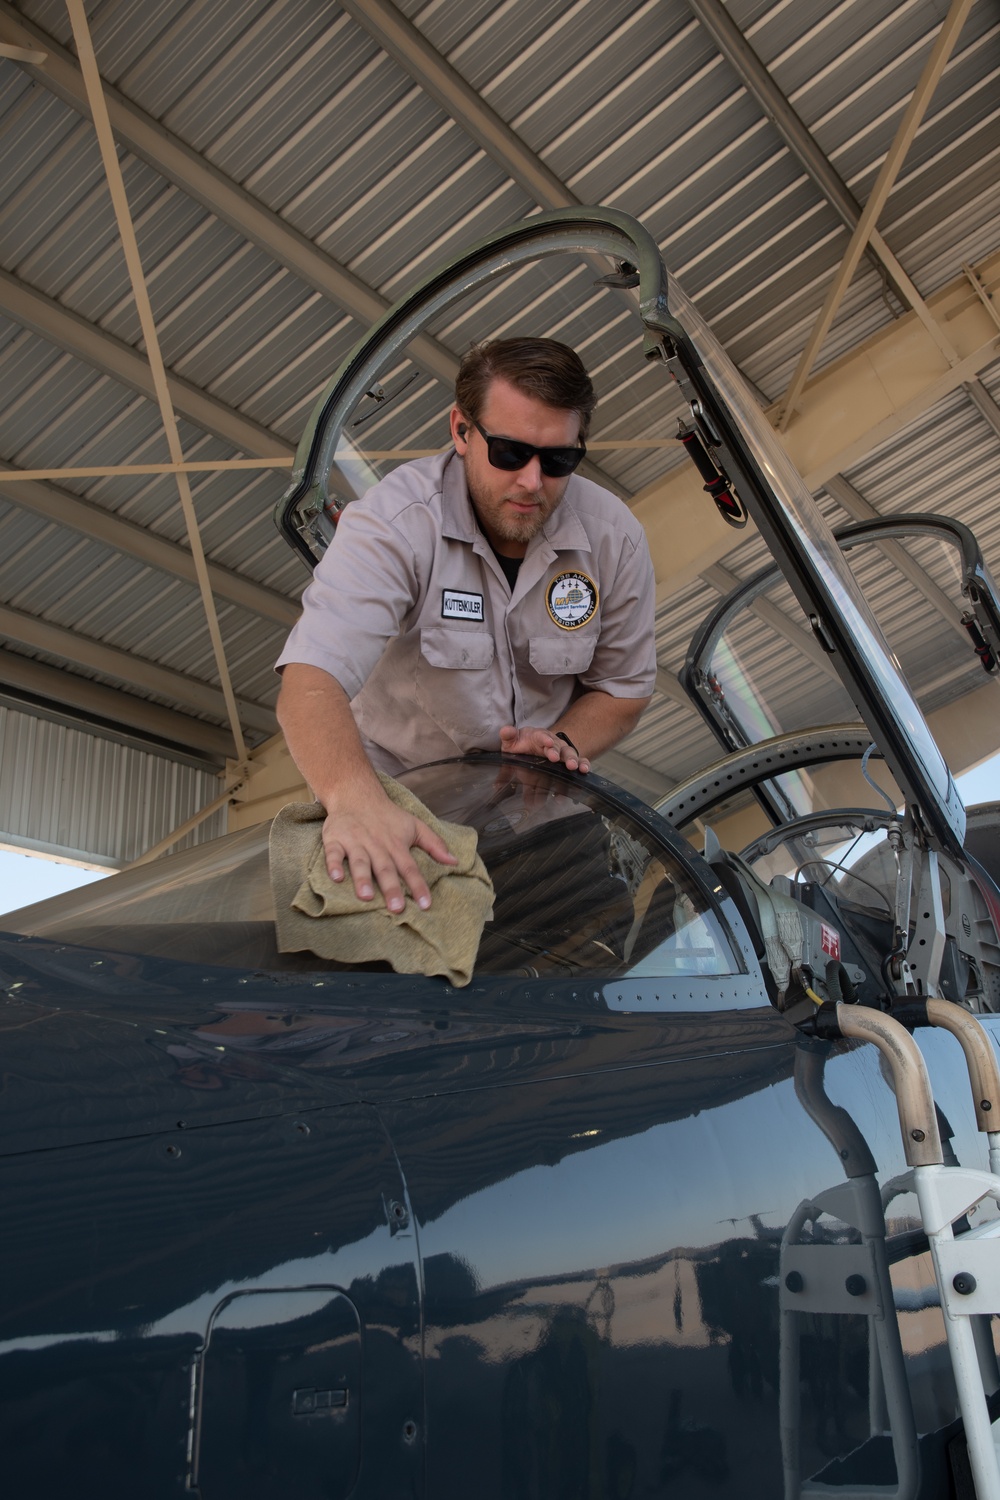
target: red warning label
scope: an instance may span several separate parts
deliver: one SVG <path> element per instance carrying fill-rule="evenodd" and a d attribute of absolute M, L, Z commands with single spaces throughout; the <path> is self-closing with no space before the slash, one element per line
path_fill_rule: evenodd
<path fill-rule="evenodd" d="M 838 931 L 825 923 L 821 923 L 821 949 L 834 960 L 840 960 L 840 937 Z"/>

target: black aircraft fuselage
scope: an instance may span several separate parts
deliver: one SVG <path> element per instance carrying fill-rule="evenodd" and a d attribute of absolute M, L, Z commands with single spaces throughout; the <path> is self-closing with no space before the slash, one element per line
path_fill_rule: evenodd
<path fill-rule="evenodd" d="M 432 980 L 233 972 L 16 939 L 3 943 L 4 1138 L 0 1432 L 8 1493 L 52 1497 L 382 1497 L 781 1496 L 778 1285 L 780 1236 L 796 1205 L 845 1179 L 835 1148 L 797 1101 L 796 1070 L 807 1050 L 823 1052 L 826 1092 L 851 1114 L 888 1178 L 904 1167 L 894 1105 L 872 1048 L 808 1041 L 760 998 L 756 975 L 707 1006 L 694 989 L 656 1012 L 613 1013 L 622 981 L 489 981 L 455 992 Z M 870 1433 L 866 1316 L 813 1317 L 803 1339 L 800 1426 L 804 1473 L 839 1483 L 892 1471 L 888 1440 Z M 938 1312 L 912 1291 L 931 1282 L 910 1214 L 891 1223 L 914 1308 L 907 1349 L 925 1433 L 923 1496 L 948 1494 L 943 1442 L 955 1418 Z M 962 1161 L 982 1164 L 960 1051 L 949 1036 L 921 1034 Z"/>
<path fill-rule="evenodd" d="M 278 524 L 310 566 L 333 538 L 339 515 L 385 464 L 429 437 L 451 397 L 408 360 L 414 339 L 453 316 L 466 337 L 494 330 L 493 284 L 513 275 L 535 317 L 549 285 L 619 333 L 634 325 L 636 281 L 646 370 L 672 377 L 690 409 L 710 497 L 734 521 L 753 518 L 791 592 L 783 640 L 817 640 L 863 723 L 778 725 L 761 745 L 740 731 L 709 659 L 696 684 L 729 756 L 674 787 L 672 815 L 688 826 L 745 786 L 788 842 L 783 869 L 759 874 L 708 831 L 704 859 L 653 811 L 602 779 L 486 754 L 402 777 L 437 816 L 474 825 L 497 898 L 469 986 L 277 952 L 265 826 L 170 856 L 10 917 L 1 945 L 0 1474 L 10 1494 L 58 1500 L 800 1500 L 819 1493 L 888 1500 L 964 1500 L 959 1410 L 934 1267 L 908 1169 L 987 1168 L 988 1117 L 954 1035 L 918 1028 L 934 1096 L 902 1145 L 902 1094 L 853 1020 L 831 1041 L 830 1014 L 878 1015 L 942 993 L 995 1036 L 1000 1004 L 1000 897 L 964 852 L 965 814 L 950 772 L 833 534 L 740 376 L 665 270 L 650 234 L 616 210 L 577 208 L 533 216 L 456 256 L 388 311 L 329 381 L 306 428 Z M 847 753 L 865 766 L 876 747 L 900 792 L 829 813 L 837 837 L 820 842 L 825 811 L 794 804 L 808 768 Z M 978 560 L 963 580 L 989 671 L 1000 653 L 1000 607 Z M 983 1401 L 999 1387 L 987 1312 L 977 1319 Z M 638 410 L 661 445 L 663 414 L 641 401 Z M 752 708 L 753 665 L 731 654 Z M 842 848 L 881 837 L 845 871 Z M 971 1232 L 996 1215 L 988 1191 Z M 611 267 L 594 298 L 594 259 Z"/>

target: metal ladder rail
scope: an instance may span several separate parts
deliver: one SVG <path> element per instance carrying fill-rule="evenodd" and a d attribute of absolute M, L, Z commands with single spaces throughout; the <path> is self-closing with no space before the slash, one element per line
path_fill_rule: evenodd
<path fill-rule="evenodd" d="M 869 1430 L 872 1437 L 888 1428 L 897 1472 L 896 1484 L 851 1485 L 852 1500 L 912 1500 L 919 1489 L 921 1474 L 917 1436 L 886 1252 L 886 1230 L 874 1158 L 853 1117 L 829 1099 L 824 1086 L 825 1049 L 818 1051 L 802 1037 L 795 1059 L 794 1088 L 801 1105 L 829 1139 L 842 1163 L 846 1180 L 802 1202 L 796 1210 L 782 1236 L 779 1290 L 780 1303 L 779 1388 L 785 1500 L 806 1500 L 845 1493 L 842 1488 L 800 1478 L 799 1319 L 807 1312 L 866 1315 L 869 1327 Z M 860 1244 L 834 1245 L 799 1243 L 803 1228 L 826 1213 L 858 1230 Z"/>
<path fill-rule="evenodd" d="M 924 1012 L 929 1025 L 948 1030 L 961 1044 L 966 1059 L 978 1129 L 987 1136 L 990 1173 L 1000 1178 L 1000 1066 L 988 1034 L 975 1015 L 951 1001 L 940 999 L 927 999 L 916 1008 Z"/>
<path fill-rule="evenodd" d="M 978 1129 L 987 1137 L 989 1167 L 993 1176 L 1000 1177 L 1000 1070 L 988 1033 L 974 1014 L 953 1002 L 938 998 L 931 998 L 907 1007 L 902 1019 L 908 1023 L 911 1016 L 917 1022 L 949 1031 L 959 1042 L 964 1052 Z M 990 1395 L 1000 1389 L 1000 1375 L 992 1330 L 992 1313 L 969 1313 L 984 1390 Z M 997 1238 L 1000 1234 L 1000 1225 L 982 1226 L 983 1238 Z M 957 1244 L 964 1244 L 964 1235 L 954 1237 Z M 997 1448 L 998 1434 L 994 1424 L 994 1447 Z M 953 1288 L 964 1307 L 964 1295 Z M 1000 1242 L 995 1255 L 1000 1260 Z"/>
<path fill-rule="evenodd" d="M 821 1006 L 813 1022 L 819 1035 L 865 1040 L 874 1043 L 890 1065 L 905 1155 L 930 1247 L 977 1500 L 1000 1500 L 1000 1469 L 988 1410 L 973 1317 L 1000 1313 L 1000 1221 L 992 1221 L 955 1238 L 951 1225 L 989 1196 L 1000 1205 L 1000 1175 L 945 1164 L 931 1087 L 925 1063 L 914 1039 L 899 1020 L 864 1006 Z M 983 1087 L 978 1104 L 993 1101 L 987 1088 L 986 1055 L 970 1029 L 936 1008 L 948 1002 L 927 1001 L 934 1008 L 932 1024 L 946 1026 L 962 1043 L 974 1088 Z M 977 1120 L 993 1112 L 977 1108 Z"/>

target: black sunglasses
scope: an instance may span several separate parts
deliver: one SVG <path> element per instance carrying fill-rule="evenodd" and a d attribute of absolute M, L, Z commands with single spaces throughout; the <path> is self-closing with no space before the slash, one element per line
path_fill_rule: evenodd
<path fill-rule="evenodd" d="M 584 443 L 574 447 L 539 447 L 506 437 L 489 434 L 478 421 L 474 421 L 475 426 L 487 444 L 489 464 L 498 469 L 511 472 L 523 469 L 537 454 L 542 474 L 553 478 L 570 476 L 578 466 L 587 453 Z"/>

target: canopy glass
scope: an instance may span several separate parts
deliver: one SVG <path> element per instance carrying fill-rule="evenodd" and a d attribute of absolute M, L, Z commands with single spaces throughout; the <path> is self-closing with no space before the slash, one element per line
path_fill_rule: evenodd
<path fill-rule="evenodd" d="M 400 777 L 440 818 L 476 827 L 480 852 L 495 886 L 495 908 L 482 939 L 475 975 L 670 977 L 738 973 L 742 969 L 710 891 L 703 890 L 667 827 L 651 816 L 638 820 L 604 782 L 485 756 L 427 766 Z M 193 963 L 268 970 L 335 969 L 339 966 L 306 953 L 278 953 L 268 863 L 269 825 L 262 825 L 123 873 L 4 918 L 9 931 L 88 948 L 175 958 L 181 953 Z"/>

